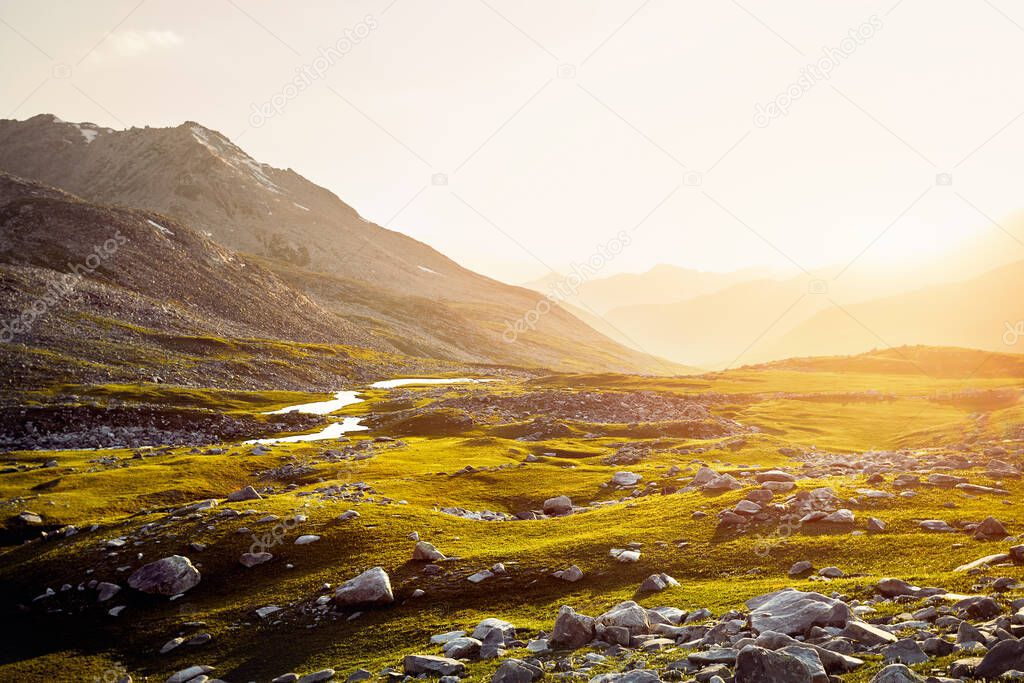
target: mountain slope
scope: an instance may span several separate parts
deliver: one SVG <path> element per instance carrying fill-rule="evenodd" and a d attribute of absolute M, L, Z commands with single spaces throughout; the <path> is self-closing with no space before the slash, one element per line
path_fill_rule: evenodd
<path fill-rule="evenodd" d="M 423 243 L 366 221 L 336 196 L 294 172 L 259 164 L 221 134 L 190 122 L 174 128 L 115 131 L 88 124 L 70 124 L 45 114 L 23 121 L 0 120 L 0 169 L 59 187 L 91 201 L 157 211 L 188 224 L 230 248 L 263 258 L 266 266 L 308 294 L 320 306 L 424 356 L 467 362 L 490 362 L 569 370 L 590 369 L 674 373 L 681 367 L 628 348 L 601 335 L 561 308 L 554 307 L 511 343 L 502 340 L 507 328 L 536 308 L 542 298 L 525 288 L 511 287 L 469 271 Z"/>
<path fill-rule="evenodd" d="M 1024 320 L 1024 260 L 963 282 L 928 287 L 908 293 L 861 303 L 828 308 L 799 324 L 764 349 L 765 356 L 840 354 L 858 353 L 875 347 L 941 343 L 945 345 L 1008 352 L 1024 350 L 1024 335 L 1014 334 L 1019 322 Z"/>
<path fill-rule="evenodd" d="M 621 273 L 602 278 L 589 279 L 581 283 L 570 296 L 565 297 L 565 302 L 602 314 L 614 309 L 642 302 L 646 304 L 667 304 L 714 293 L 735 284 L 763 277 L 762 270 L 752 268 L 726 273 L 702 271 L 665 264 L 660 264 L 643 273 Z M 531 289 L 544 293 L 565 289 L 567 276 L 554 274 L 526 284 Z"/>

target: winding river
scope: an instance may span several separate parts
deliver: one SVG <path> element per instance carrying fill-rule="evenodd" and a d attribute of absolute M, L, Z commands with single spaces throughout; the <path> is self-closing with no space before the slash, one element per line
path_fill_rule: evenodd
<path fill-rule="evenodd" d="M 361 418 L 353 417 L 345 417 L 339 422 L 332 422 L 319 432 L 281 437 L 277 437 L 245 441 L 246 444 L 267 444 L 318 441 L 336 438 L 346 433 L 369 430 L 361 422 Z M 363 402 L 358 396 L 359 391 L 340 391 L 330 400 L 295 405 L 264 413 L 270 415 L 290 413 L 294 412 L 319 415 L 328 415 L 347 406 Z M 406 386 L 412 386 L 479 383 L 498 381 L 494 379 L 453 378 L 399 378 L 375 382 L 369 385 L 369 389 L 391 389 Z"/>

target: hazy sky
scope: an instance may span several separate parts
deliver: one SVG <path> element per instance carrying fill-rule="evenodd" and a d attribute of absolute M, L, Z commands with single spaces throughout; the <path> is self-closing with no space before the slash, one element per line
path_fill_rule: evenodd
<path fill-rule="evenodd" d="M 661 262 L 719 271 L 763 264 L 793 270 L 860 259 L 857 267 L 910 260 L 956 244 L 1024 206 L 1024 87 L 1024 7 L 1009 0 L 904 0 L 870 1 L 707 0 L 396 0 L 284 3 L 267 0 L 93 0 L 88 3 L 0 0 L 0 116 L 21 119 L 44 112 L 115 127 L 175 125 L 194 119 L 229 136 L 258 160 L 290 168 L 329 188 L 370 219 L 424 240 L 467 266 L 515 283 L 581 261 L 625 229 L 633 239 L 607 270 L 639 271 Z M 764 108 L 788 91 L 787 113 Z M 1024 249 L 1008 237 L 1006 249 Z"/>

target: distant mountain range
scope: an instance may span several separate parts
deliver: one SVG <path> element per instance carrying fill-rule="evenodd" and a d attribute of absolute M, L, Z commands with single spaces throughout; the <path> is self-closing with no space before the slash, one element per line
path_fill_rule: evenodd
<path fill-rule="evenodd" d="M 669 374 L 691 370 L 613 341 L 555 305 L 513 335 L 508 328 L 537 309 L 542 298 L 529 289 L 510 286 L 470 271 L 430 247 L 400 233 L 368 222 L 331 192 L 312 183 L 290 169 L 283 171 L 255 161 L 223 135 L 191 121 L 173 128 L 136 128 L 118 132 L 86 123 L 68 123 L 48 114 L 22 121 L 0 120 L 0 170 L 72 193 L 36 211 L 76 211 L 84 222 L 110 214 L 133 224 L 132 231 L 146 230 L 149 219 L 168 228 L 169 236 L 150 226 L 142 244 L 152 243 L 156 253 L 182 248 L 197 263 L 233 263 L 251 277 L 221 283 L 219 271 L 192 274 L 184 262 L 170 261 L 181 268 L 177 281 L 135 273 L 128 284 L 112 265 L 106 277 L 159 307 L 168 296 L 222 307 L 200 311 L 211 320 L 223 319 L 228 330 L 285 339 L 322 339 L 411 356 L 474 363 L 492 363 L 558 370 L 595 370 Z M 60 242 L 79 222 L 48 220 L 4 226 L 21 243 Z M 88 240 L 84 233 L 80 243 L 66 245 L 56 262 L 29 263 L 20 249 L 3 250 L 4 266 L 60 269 Z M 10 177 L 5 180 L 9 198 L 23 192 L 45 195 L 51 191 Z M 142 212 L 126 215 L 114 206 Z M 130 268 L 118 258 L 116 268 Z"/>
<path fill-rule="evenodd" d="M 883 269 L 876 267 L 825 268 L 785 279 L 760 271 L 710 273 L 661 265 L 643 274 L 619 275 L 584 282 L 566 302 L 566 307 L 591 326 L 622 343 L 659 356 L 712 369 L 797 356 L 851 354 L 900 345 L 964 346 L 997 351 L 1024 351 L 1024 335 L 1016 349 L 1004 343 L 1004 332 L 1024 319 L 1024 242 L 1020 220 L 1003 223 L 1008 232 L 993 227 L 980 232 L 976 239 L 939 258 L 918 264 Z M 555 275 L 528 285 L 545 292 L 562 279 Z"/>

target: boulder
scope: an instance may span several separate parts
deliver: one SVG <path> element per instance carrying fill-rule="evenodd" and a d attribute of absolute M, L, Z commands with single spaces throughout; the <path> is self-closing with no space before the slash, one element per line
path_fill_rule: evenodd
<path fill-rule="evenodd" d="M 985 556 L 959 566 L 953 570 L 956 572 L 968 572 L 982 568 L 986 568 L 990 565 L 1004 562 L 1010 559 L 1009 553 L 997 553 L 991 555 Z"/>
<path fill-rule="evenodd" d="M 185 683 L 203 676 L 213 671 L 213 667 L 202 665 L 195 665 L 179 671 L 169 677 L 164 683 Z"/>
<path fill-rule="evenodd" d="M 468 637 L 459 637 L 448 641 L 442 646 L 445 656 L 457 659 L 467 659 L 475 657 L 479 654 L 482 646 L 482 642 L 476 638 Z"/>
<path fill-rule="evenodd" d="M 650 633 L 651 628 L 649 618 L 646 610 L 633 601 L 626 601 L 617 605 L 597 618 L 597 623 L 606 627 L 620 627 L 626 629 L 631 636 Z"/>
<path fill-rule="evenodd" d="M 974 678 L 993 679 L 1000 677 L 1003 673 L 1013 670 L 1024 670 L 1024 640 L 1003 640 L 994 645 L 983 657 L 974 672 Z"/>
<path fill-rule="evenodd" d="M 813 564 L 809 561 L 805 560 L 803 561 L 799 561 L 793 564 L 788 571 L 788 576 L 791 578 L 795 578 L 807 575 L 813 570 Z"/>
<path fill-rule="evenodd" d="M 804 592 L 788 588 L 747 600 L 745 604 L 751 611 L 749 618 L 751 629 L 756 633 L 773 631 L 789 635 L 802 635 L 813 626 L 834 626 L 840 628 L 846 627 L 850 617 L 849 607 L 841 601 L 813 592 Z"/>
<path fill-rule="evenodd" d="M 637 485 L 643 478 L 641 475 L 627 471 L 621 471 L 614 474 L 611 480 L 611 484 L 615 486 L 626 487 Z"/>
<path fill-rule="evenodd" d="M 734 678 L 735 683 L 812 683 L 812 676 L 801 659 L 789 654 L 769 650 L 753 645 L 748 645 L 741 650 L 737 657 Z"/>
<path fill-rule="evenodd" d="M 337 606 L 348 607 L 382 605 L 393 603 L 394 599 L 389 576 L 382 567 L 374 567 L 347 581 L 336 591 L 333 601 Z"/>
<path fill-rule="evenodd" d="M 773 482 L 796 482 L 796 476 L 780 470 L 769 470 L 755 474 L 755 478 L 758 483 Z"/>
<path fill-rule="evenodd" d="M 855 523 L 855 517 L 853 512 L 848 509 L 840 509 L 829 514 L 821 520 L 823 523 L 843 525 L 851 525 Z"/>
<path fill-rule="evenodd" d="M 582 579 L 584 575 L 581 569 L 577 565 L 573 565 L 566 569 L 557 571 L 552 575 L 556 578 L 569 582 L 576 582 Z"/>
<path fill-rule="evenodd" d="M 508 659 L 501 664 L 492 676 L 491 683 L 531 683 L 543 677 L 544 671 L 537 666 L 518 659 Z"/>
<path fill-rule="evenodd" d="M 439 551 L 433 544 L 425 541 L 420 541 L 416 543 L 413 551 L 412 558 L 415 561 L 429 561 L 427 562 L 440 561 L 446 559 L 444 554 Z"/>
<path fill-rule="evenodd" d="M 240 557 L 239 561 L 244 567 L 251 568 L 269 561 L 274 558 L 270 552 L 261 552 L 255 553 L 247 552 Z"/>
<path fill-rule="evenodd" d="M 567 514 L 571 512 L 573 508 L 572 501 L 568 496 L 562 495 L 556 497 L 550 498 L 544 501 L 542 508 L 544 513 L 548 515 L 558 516 Z"/>
<path fill-rule="evenodd" d="M 262 496 L 251 486 L 247 486 L 237 491 L 233 492 L 227 496 L 227 502 L 239 502 L 251 500 L 262 499 Z"/>
<path fill-rule="evenodd" d="M 722 474 L 717 476 L 702 486 L 703 490 L 711 492 L 720 491 L 735 490 L 743 488 L 743 485 L 731 475 L 727 474 Z"/>
<path fill-rule="evenodd" d="M 989 516 L 976 527 L 973 534 L 974 538 L 980 540 L 1001 540 L 1007 537 L 1009 534 L 1003 524 L 995 517 Z"/>
<path fill-rule="evenodd" d="M 173 555 L 147 564 L 137 570 L 129 576 L 128 583 L 132 588 L 144 593 L 173 596 L 187 591 L 199 584 L 201 577 L 200 573 L 188 558 L 180 555 Z"/>
<path fill-rule="evenodd" d="M 403 670 L 406 675 L 417 676 L 424 674 L 430 676 L 458 676 L 465 672 L 465 665 L 457 660 L 438 656 L 418 655 L 407 655 L 403 660 Z"/>
<path fill-rule="evenodd" d="M 915 673 L 906 666 L 902 664 L 891 664 L 880 671 L 871 679 L 870 683 L 924 683 L 925 679 Z"/>
<path fill-rule="evenodd" d="M 493 617 L 482 620 L 473 631 L 471 635 L 474 638 L 483 641 L 493 637 L 491 634 L 496 633 L 500 635 L 500 642 L 508 642 L 515 639 L 516 631 L 514 625 L 509 622 Z"/>
<path fill-rule="evenodd" d="M 671 587 L 678 586 L 679 582 L 669 575 L 664 573 L 650 575 L 640 586 L 640 592 L 659 592 Z"/>
<path fill-rule="evenodd" d="M 923 663 L 929 660 L 928 655 L 924 653 L 917 641 L 908 638 L 899 640 L 883 649 L 882 653 L 887 664 L 894 663 L 901 663 L 911 665 Z"/>
<path fill-rule="evenodd" d="M 108 582 L 101 582 L 96 587 L 98 593 L 97 602 L 105 602 L 122 590 L 120 585 Z"/>
<path fill-rule="evenodd" d="M 578 613 L 568 606 L 561 606 L 555 621 L 554 627 L 549 638 L 549 644 L 554 649 L 577 649 L 591 642 L 595 636 L 596 622 L 594 618 Z"/>
<path fill-rule="evenodd" d="M 873 647 L 879 645 L 888 645 L 896 643 L 898 639 L 895 635 L 877 626 L 858 620 L 851 619 L 841 633 L 841 635 L 868 647 Z"/>

